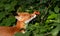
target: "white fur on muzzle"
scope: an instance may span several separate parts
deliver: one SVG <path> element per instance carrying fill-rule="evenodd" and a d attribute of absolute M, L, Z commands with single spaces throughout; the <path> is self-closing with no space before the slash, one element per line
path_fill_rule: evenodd
<path fill-rule="evenodd" d="M 34 16 L 29 19 L 30 20 L 25 21 L 26 24 L 30 22 L 32 19 L 36 18 L 36 15 L 34 15 Z"/>

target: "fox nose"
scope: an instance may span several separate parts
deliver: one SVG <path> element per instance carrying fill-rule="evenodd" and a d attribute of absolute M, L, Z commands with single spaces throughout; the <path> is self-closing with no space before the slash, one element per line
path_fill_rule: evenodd
<path fill-rule="evenodd" d="M 34 11 L 34 14 L 39 15 L 41 13 L 38 11 Z"/>

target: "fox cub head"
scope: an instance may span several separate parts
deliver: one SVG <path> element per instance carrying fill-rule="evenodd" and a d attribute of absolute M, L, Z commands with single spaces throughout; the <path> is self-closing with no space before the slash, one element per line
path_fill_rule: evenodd
<path fill-rule="evenodd" d="M 15 18 L 19 21 L 21 21 L 25 23 L 29 23 L 29 21 L 30 21 L 36 17 L 36 15 L 39 15 L 40 13 L 36 11 L 33 12 L 35 13 L 30 14 L 25 12 L 21 13 L 17 12 L 18 16 L 15 16 Z"/>
<path fill-rule="evenodd" d="M 33 12 L 35 13 L 30 14 L 25 12 L 23 13 L 16 13 L 19 15 L 14 17 L 17 19 L 17 27 L 21 28 L 20 29 L 24 28 L 22 29 L 26 29 L 27 24 L 26 26 L 27 22 L 28 23 L 38 15 L 41 14 L 39 12 L 35 11 Z M 25 33 L 25 31 L 22 31 L 22 33 Z"/>

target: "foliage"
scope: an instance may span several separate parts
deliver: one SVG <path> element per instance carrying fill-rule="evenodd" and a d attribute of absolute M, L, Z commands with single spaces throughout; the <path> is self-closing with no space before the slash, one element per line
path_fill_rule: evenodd
<path fill-rule="evenodd" d="M 60 24 L 60 16 L 59 18 L 60 14 L 60 0 L 0 0 L 0 26 L 11 26 L 17 24 L 15 23 L 16 21 L 15 17 L 14 17 L 17 11 L 25 11 L 30 13 L 34 13 L 32 12 L 36 10 L 40 11 L 40 15 L 36 17 L 37 18 L 32 21 L 31 20 L 31 24 L 30 22 L 27 28 L 27 32 L 24 34 L 18 33 L 14 36 L 60 36 L 59 33 L 60 35 L 60 28 L 59 30 Z"/>

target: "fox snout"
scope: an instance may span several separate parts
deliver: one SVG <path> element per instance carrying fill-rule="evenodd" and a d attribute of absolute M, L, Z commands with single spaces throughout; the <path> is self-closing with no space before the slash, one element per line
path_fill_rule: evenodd
<path fill-rule="evenodd" d="M 34 14 L 39 15 L 40 15 L 40 12 L 38 11 L 34 11 Z"/>

